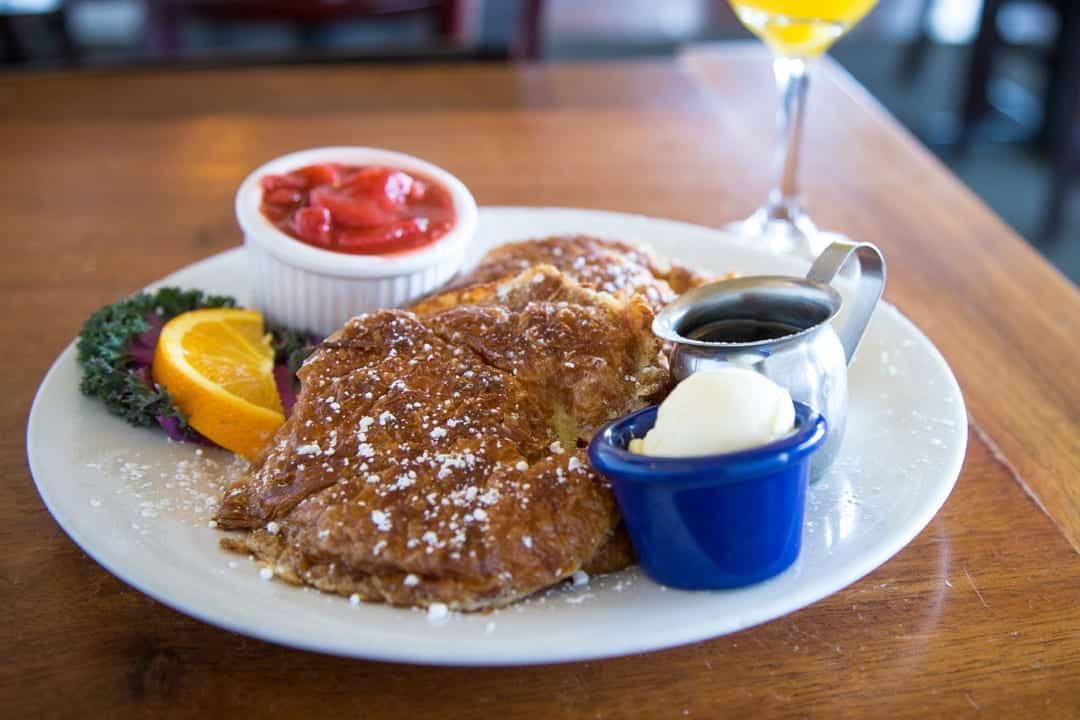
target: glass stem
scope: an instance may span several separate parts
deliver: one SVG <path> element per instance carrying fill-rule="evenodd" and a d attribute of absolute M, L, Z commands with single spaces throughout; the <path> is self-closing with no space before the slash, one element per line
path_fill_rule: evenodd
<path fill-rule="evenodd" d="M 781 97 L 781 104 L 778 117 L 780 133 L 778 155 L 778 180 L 763 209 L 766 222 L 773 221 L 789 222 L 804 232 L 812 227 L 801 209 L 797 179 L 809 76 L 807 60 L 795 57 L 776 57 L 773 62 L 774 73 Z"/>

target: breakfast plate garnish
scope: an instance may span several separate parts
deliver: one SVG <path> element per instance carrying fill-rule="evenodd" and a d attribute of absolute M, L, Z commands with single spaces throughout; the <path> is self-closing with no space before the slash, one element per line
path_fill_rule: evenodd
<path fill-rule="evenodd" d="M 765 582 L 715 593 L 665 589 L 640 574 L 608 481 L 594 470 L 585 449 L 602 425 L 661 401 L 672 387 L 665 346 L 649 329 L 656 312 L 683 291 L 729 272 L 803 275 L 806 266 L 734 243 L 712 229 L 588 210 L 483 209 L 457 278 L 390 306 L 367 308 L 329 335 L 299 369 L 296 405 L 287 408 L 273 369 L 280 357 L 257 309 L 263 307 L 242 276 L 251 251 L 237 250 L 206 260 L 163 280 L 162 284 L 235 297 L 237 308 L 198 309 L 200 301 L 169 315 L 155 349 L 144 336 L 138 353 L 158 352 L 146 389 L 159 401 L 146 418 L 172 418 L 182 439 L 198 438 L 190 428 L 251 459 L 250 467 L 221 449 L 130 426 L 96 400 L 75 393 L 81 375 L 73 347 L 63 353 L 39 390 L 28 430 L 28 453 L 38 489 L 60 524 L 90 555 L 135 587 L 183 611 L 224 627 L 294 646 L 359 657 L 453 664 L 527 663 L 599 657 L 670 646 L 737 630 L 807 605 L 870 572 L 909 542 L 944 502 L 959 470 L 967 435 L 962 399 L 946 364 L 920 332 L 888 305 L 878 308 L 850 374 L 851 406 L 844 443 L 831 469 L 806 493 L 801 552 L 788 569 Z"/>

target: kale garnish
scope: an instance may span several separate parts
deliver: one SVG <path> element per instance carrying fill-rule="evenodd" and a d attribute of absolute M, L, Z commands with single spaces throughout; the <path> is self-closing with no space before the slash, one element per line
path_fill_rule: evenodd
<path fill-rule="evenodd" d="M 147 427 L 159 425 L 174 439 L 201 440 L 201 436 L 189 426 L 182 412 L 175 407 L 166 389 L 154 382 L 151 373 L 153 354 L 162 326 L 177 315 L 197 309 L 237 307 L 233 297 L 206 294 L 201 291 L 167 287 L 153 292 L 141 292 L 99 309 L 84 324 L 77 343 L 78 360 L 83 372 L 80 388 L 84 394 L 102 399 L 108 411 L 136 426 Z M 276 368 L 275 375 L 287 415 L 291 408 L 297 387 L 296 372 L 321 340 L 319 336 L 267 323 L 266 329 L 272 336 Z"/>
<path fill-rule="evenodd" d="M 79 387 L 84 394 L 101 399 L 109 411 L 134 425 L 142 427 L 156 426 L 162 418 L 175 418 L 184 434 L 192 434 L 183 415 L 173 405 L 166 390 L 154 383 L 150 375 L 150 365 L 157 336 L 165 322 L 184 312 L 202 308 L 235 307 L 237 302 L 231 297 L 205 294 L 201 291 L 166 287 L 152 293 L 141 292 L 101 308 L 92 314 L 82 328 L 77 344 L 78 361 L 84 373 Z"/>

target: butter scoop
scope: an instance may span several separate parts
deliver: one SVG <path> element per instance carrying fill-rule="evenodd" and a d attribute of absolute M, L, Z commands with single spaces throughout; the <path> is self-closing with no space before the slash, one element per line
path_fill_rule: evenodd
<path fill-rule="evenodd" d="M 751 370 L 732 366 L 694 373 L 678 384 L 659 407 L 654 427 L 641 439 L 632 439 L 627 448 L 634 453 L 664 457 L 692 457 L 733 452 L 767 444 L 793 431 L 795 417 L 793 401 L 788 391 L 765 376 Z"/>

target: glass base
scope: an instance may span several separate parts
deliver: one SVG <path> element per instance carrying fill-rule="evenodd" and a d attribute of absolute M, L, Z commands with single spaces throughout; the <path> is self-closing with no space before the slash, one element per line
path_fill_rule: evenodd
<path fill-rule="evenodd" d="M 847 236 L 835 232 L 819 230 L 807 215 L 800 212 L 792 213 L 794 219 L 778 218 L 770 213 L 768 205 L 746 219 L 728 224 L 723 229 L 748 246 L 763 249 L 773 254 L 796 257 L 813 263 L 825 248 L 835 241 L 851 241 Z M 861 274 L 858 262 L 852 260 L 844 264 L 837 277 L 846 284 L 853 286 L 857 284 Z"/>
<path fill-rule="evenodd" d="M 795 220 L 772 218 L 763 208 L 746 219 L 728 224 L 724 229 L 750 245 L 754 245 L 778 255 L 791 255 L 811 261 L 815 260 L 828 245 L 837 240 L 847 240 L 845 236 L 831 232 L 819 230 L 807 215 L 799 215 Z"/>

